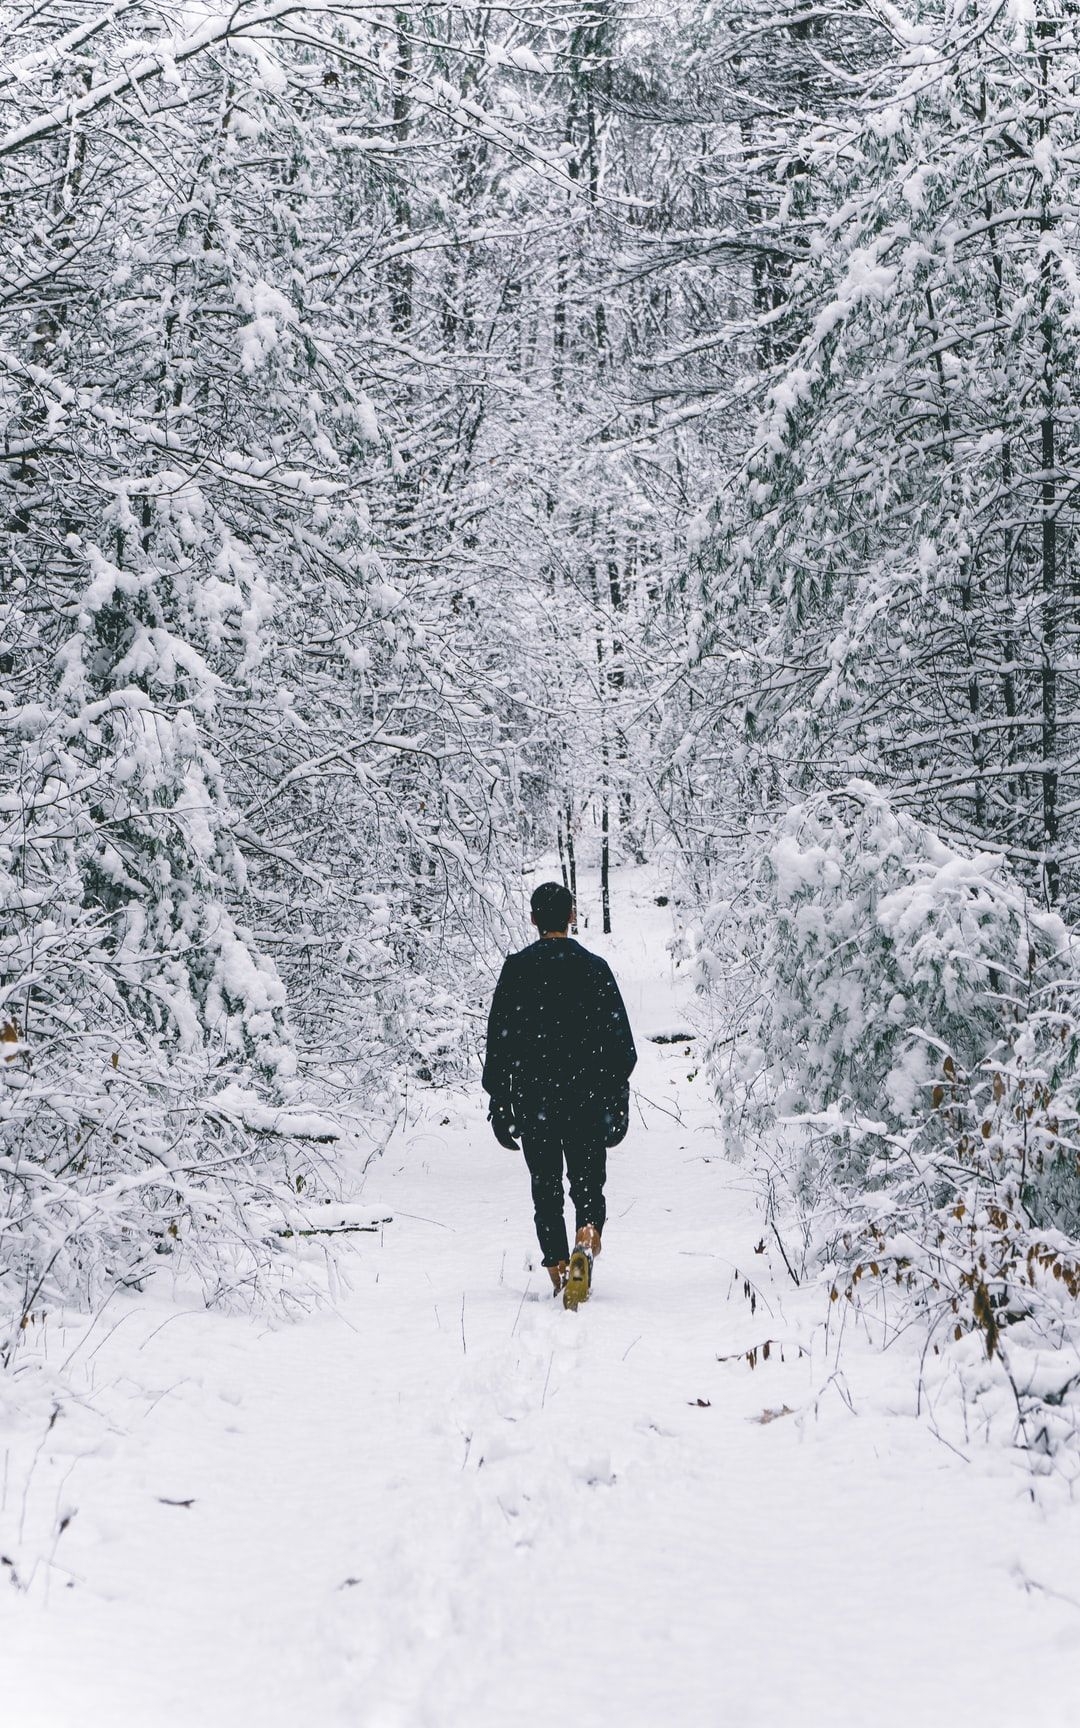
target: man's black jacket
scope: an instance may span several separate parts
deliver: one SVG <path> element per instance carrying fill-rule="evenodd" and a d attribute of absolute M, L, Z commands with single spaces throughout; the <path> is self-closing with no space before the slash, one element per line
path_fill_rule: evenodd
<path fill-rule="evenodd" d="M 619 988 L 607 963 L 570 938 L 545 938 L 506 958 L 490 1009 L 482 1084 L 496 1105 L 509 1106 L 519 1127 L 525 1128 L 539 1113 L 566 1107 L 577 1110 L 591 1102 L 603 1111 L 623 1092 L 638 1057 Z"/>

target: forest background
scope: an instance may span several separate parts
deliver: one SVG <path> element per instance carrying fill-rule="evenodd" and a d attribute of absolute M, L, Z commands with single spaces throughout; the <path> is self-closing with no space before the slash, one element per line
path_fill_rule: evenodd
<path fill-rule="evenodd" d="M 1057 0 L 827 7 L 558 0 L 523 5 L 55 4 L 0 7 L 0 536 L 0 1035 L 4 1043 L 1 1249 L 8 1361 L 40 1306 L 142 1284 L 163 1255 L 185 1262 L 214 1301 L 250 1294 L 333 1183 L 343 1117 L 383 1119 L 400 1091 L 470 1071 L 497 952 L 516 943 L 523 871 L 549 850 L 572 882 L 582 853 L 601 862 L 600 905 L 581 909 L 606 930 L 612 863 L 659 859 L 683 910 L 682 958 L 714 1000 L 718 1132 L 751 1159 L 790 1272 L 879 1317 L 896 1290 L 938 1338 L 1000 1365 L 1015 1395 L 1014 1436 L 1047 1457 L 1075 1438 L 1079 1023 L 1072 928 L 1078 908 L 1076 485 L 1078 53 L 1076 14 Z"/>

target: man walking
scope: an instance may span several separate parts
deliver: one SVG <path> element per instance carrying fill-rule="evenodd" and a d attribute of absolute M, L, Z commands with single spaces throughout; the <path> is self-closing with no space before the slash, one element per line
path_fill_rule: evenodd
<path fill-rule="evenodd" d="M 574 1310 L 589 1295 L 594 1258 L 600 1251 L 605 1216 L 606 1149 L 622 1140 L 628 1125 L 629 1076 L 638 1058 L 619 988 L 607 963 L 567 935 L 573 912 L 572 895 L 561 883 L 547 882 L 535 889 L 530 908 L 539 939 L 505 961 L 490 1009 L 482 1084 L 490 1096 L 490 1120 L 499 1143 L 516 1151 L 519 1137 L 531 1178 L 537 1237 L 556 1297 L 561 1291 L 565 1306 Z M 564 1215 L 563 1164 L 576 1217 L 576 1245 L 570 1254 Z"/>

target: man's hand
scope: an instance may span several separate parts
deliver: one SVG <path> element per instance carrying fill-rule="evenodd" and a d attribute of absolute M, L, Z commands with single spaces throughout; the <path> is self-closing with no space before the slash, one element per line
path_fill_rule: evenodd
<path fill-rule="evenodd" d="M 617 1087 L 613 1088 L 601 1106 L 601 1128 L 605 1145 L 609 1149 L 621 1143 L 629 1129 L 629 1083 L 627 1082 Z"/>
<path fill-rule="evenodd" d="M 515 1127 L 509 1103 L 505 1101 L 492 1099 L 489 1116 L 494 1134 L 500 1145 L 511 1150 L 519 1150 L 519 1143 L 514 1137 Z"/>

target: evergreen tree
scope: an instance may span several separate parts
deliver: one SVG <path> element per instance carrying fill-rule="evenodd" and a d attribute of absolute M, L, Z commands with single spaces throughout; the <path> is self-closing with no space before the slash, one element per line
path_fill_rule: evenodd
<path fill-rule="evenodd" d="M 732 501 L 718 512 L 718 543 L 703 567 L 711 653 L 728 661 L 724 700 L 743 715 L 745 762 L 766 803 L 856 772 L 889 786 L 893 797 L 939 827 L 996 844 L 1054 900 L 1072 896 L 1073 638 L 1066 591 L 1074 531 L 1069 473 L 1075 430 L 1073 210 L 1066 165 L 1075 146 L 1076 26 L 1070 14 L 1042 5 L 1026 24 L 978 6 L 949 7 L 904 29 L 898 63 L 869 72 L 845 119 L 817 128 L 801 146 L 818 214 L 809 259 L 792 275 L 792 311 L 809 331 L 774 379 L 751 458 Z"/>

